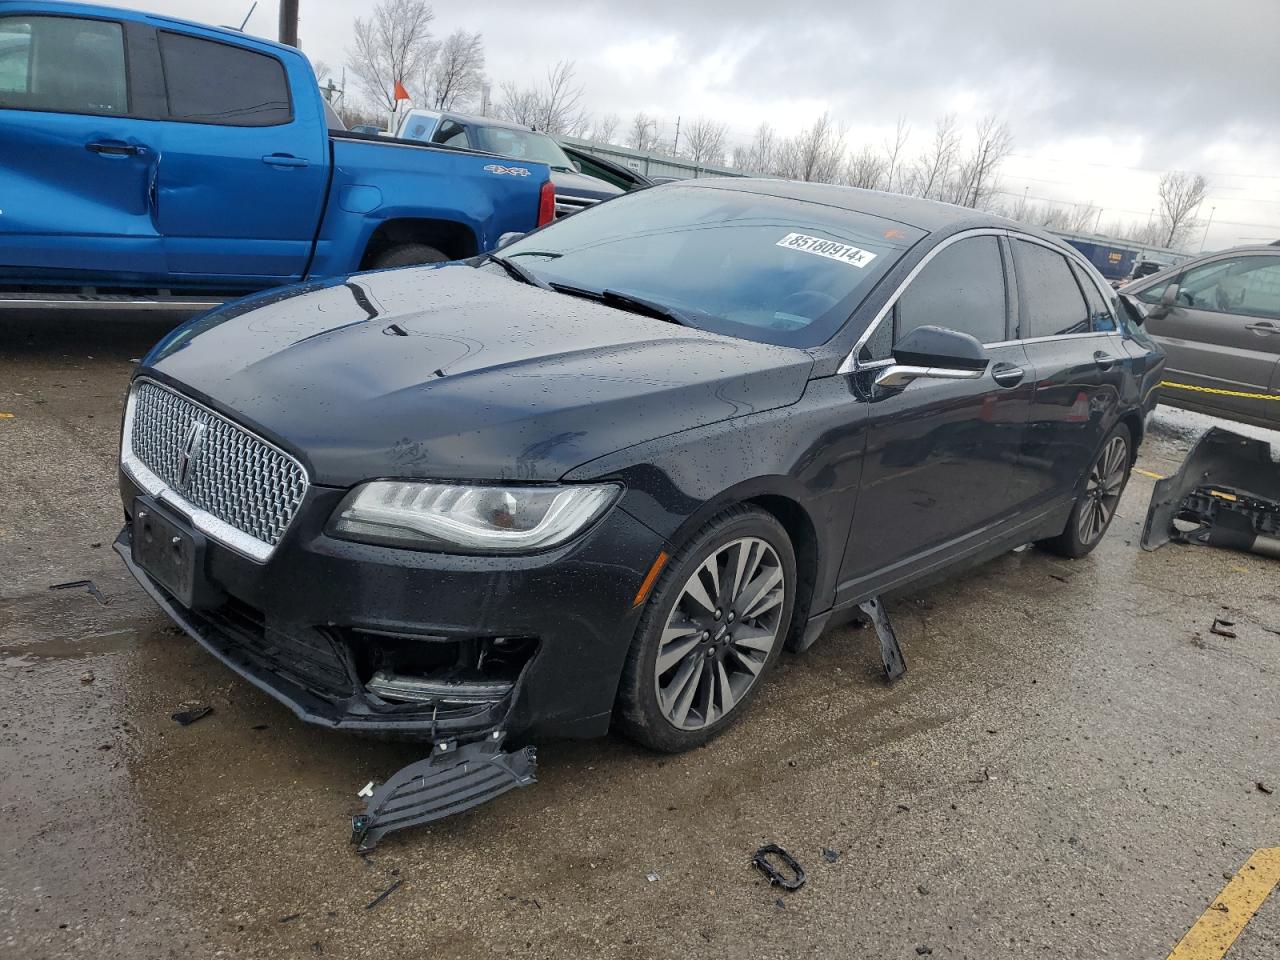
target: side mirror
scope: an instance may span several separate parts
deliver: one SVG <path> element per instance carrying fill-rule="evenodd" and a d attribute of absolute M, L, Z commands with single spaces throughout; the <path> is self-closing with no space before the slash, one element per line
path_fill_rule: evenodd
<path fill-rule="evenodd" d="M 895 347 L 893 353 L 894 363 L 882 370 L 875 378 L 876 386 L 888 388 L 901 388 L 917 379 L 975 380 L 981 378 L 991 362 L 984 347 L 971 335 L 936 326 L 922 326 L 911 331 Z"/>
<path fill-rule="evenodd" d="M 1147 310 L 1147 319 L 1162 319 L 1167 316 L 1177 304 L 1177 300 L 1180 290 L 1179 283 L 1170 281 L 1166 286 L 1159 303 Z"/>
<path fill-rule="evenodd" d="M 520 232 L 512 231 L 501 234 L 498 239 L 496 249 L 500 249 L 524 237 L 526 233 Z"/>

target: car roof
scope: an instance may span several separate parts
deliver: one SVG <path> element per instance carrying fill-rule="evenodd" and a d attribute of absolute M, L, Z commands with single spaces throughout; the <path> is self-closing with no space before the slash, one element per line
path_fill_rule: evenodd
<path fill-rule="evenodd" d="M 820 204 L 891 220 L 932 233 L 986 226 L 1013 229 L 1060 243 L 1057 239 L 1031 226 L 970 208 L 948 203 L 840 185 L 759 178 L 736 178 L 726 177 L 679 181 L 683 184 L 755 193 Z"/>
<path fill-rule="evenodd" d="M 531 126 L 511 121 L 504 120 L 492 117 L 470 115 L 447 111 L 442 111 L 441 117 L 474 125 L 479 125 L 519 130 L 526 132 L 546 133 L 536 130 Z"/>
<path fill-rule="evenodd" d="M 233 26 L 211 24 L 152 12 L 66 0 L 41 0 L 32 6 L 29 12 L 33 15 L 44 13 L 125 20 L 194 29 L 216 35 L 222 35 L 246 46 L 257 46 L 297 55 L 301 52 L 298 48 L 286 45 L 255 35 L 247 33 Z"/>

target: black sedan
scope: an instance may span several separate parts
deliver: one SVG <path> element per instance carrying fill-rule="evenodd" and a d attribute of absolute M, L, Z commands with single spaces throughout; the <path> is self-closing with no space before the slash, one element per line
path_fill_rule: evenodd
<path fill-rule="evenodd" d="M 123 432 L 120 484 L 127 521 L 116 548 L 151 596 L 197 641 L 305 719 L 342 729 L 404 733 L 457 742 L 503 733 L 590 737 L 615 727 L 655 749 L 682 750 L 703 742 L 740 716 L 784 646 L 801 651 L 869 598 L 1034 540 L 1069 558 L 1089 554 L 1107 530 L 1134 459 L 1164 359 L 1099 275 L 1071 247 L 1007 221 L 952 206 L 832 186 L 744 180 L 700 180 L 633 193 L 550 226 L 475 261 L 363 274 L 243 299 L 179 327 L 142 361 L 131 386 Z"/>

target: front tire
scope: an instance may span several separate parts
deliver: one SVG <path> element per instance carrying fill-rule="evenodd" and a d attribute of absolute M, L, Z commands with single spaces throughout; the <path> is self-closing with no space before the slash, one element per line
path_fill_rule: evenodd
<path fill-rule="evenodd" d="M 755 507 L 739 506 L 711 520 L 669 561 L 645 607 L 623 670 L 616 710 L 617 727 L 628 737 L 657 751 L 680 752 L 708 742 L 743 715 L 760 686 L 760 680 L 779 656 L 789 630 L 796 592 L 795 553 L 786 531 L 773 516 Z"/>
<path fill-rule="evenodd" d="M 1107 436 L 1084 478 L 1083 488 L 1075 503 L 1063 532 L 1056 537 L 1039 542 L 1043 548 L 1073 560 L 1087 555 L 1100 543 L 1115 515 L 1118 503 L 1130 476 L 1133 460 L 1132 437 L 1127 425 L 1119 424 Z"/>

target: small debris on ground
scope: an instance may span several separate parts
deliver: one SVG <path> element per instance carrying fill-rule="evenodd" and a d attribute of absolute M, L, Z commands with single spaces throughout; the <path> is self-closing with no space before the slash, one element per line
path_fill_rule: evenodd
<path fill-rule="evenodd" d="M 1230 628 L 1235 627 L 1235 621 L 1227 620 L 1220 618 L 1215 618 L 1210 630 L 1212 634 L 1232 639 L 1237 638 L 1236 632 Z"/>
<path fill-rule="evenodd" d="M 210 706 L 198 706 L 190 709 L 177 712 L 171 715 L 172 719 L 184 727 L 192 724 L 211 713 L 214 709 Z"/>
<path fill-rule="evenodd" d="M 1272 795 L 1274 791 L 1271 787 L 1260 781 L 1256 781 L 1255 784 L 1255 789 L 1265 795 Z"/>
<path fill-rule="evenodd" d="M 786 905 L 785 901 L 778 897 L 775 901 L 775 906 L 781 909 L 785 909 Z"/>
<path fill-rule="evenodd" d="M 94 682 L 96 678 L 92 670 L 88 670 L 81 674 L 80 679 L 81 684 L 89 684 Z"/>
<path fill-rule="evenodd" d="M 260 731 L 265 730 L 269 728 L 268 724 L 262 723 L 264 724 L 257 724 L 252 726 L 251 729 L 255 731 Z"/>
<path fill-rule="evenodd" d="M 294 913 L 280 918 L 278 922 L 282 924 L 288 923 L 300 918 L 302 914 L 298 913 Z"/>
<path fill-rule="evenodd" d="M 787 850 L 776 844 L 772 843 L 758 848 L 750 863 L 763 873 L 772 885 L 776 885 L 793 892 L 803 887 L 807 879 L 804 869 Z M 784 873 L 773 863 L 774 858 L 790 872 L 790 876 Z"/>
<path fill-rule="evenodd" d="M 832 863 L 836 862 L 840 856 L 840 852 L 829 848 L 824 847 L 821 851 L 821 855 L 827 862 Z"/>
<path fill-rule="evenodd" d="M 653 872 L 648 873 L 646 878 L 648 882 L 657 882 L 660 878 L 658 874 Z"/>
<path fill-rule="evenodd" d="M 107 605 L 108 601 L 92 580 L 84 579 L 53 584 L 49 586 L 49 590 L 68 590 L 82 588 L 86 588 L 88 593 L 92 596 L 102 605 Z"/>
<path fill-rule="evenodd" d="M 915 948 L 916 955 L 931 955 L 933 951 L 929 946 L 921 945 Z"/>
<path fill-rule="evenodd" d="M 357 797 L 362 798 L 370 798 L 373 796 L 374 788 L 374 781 L 370 780 L 357 794 Z"/>
<path fill-rule="evenodd" d="M 386 889 L 366 905 L 365 909 L 373 909 L 404 883 L 404 879 L 397 879 Z"/>

